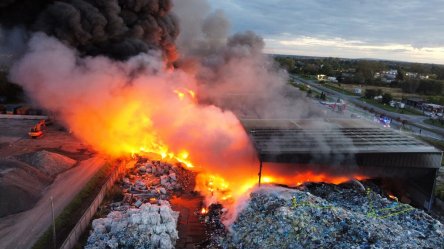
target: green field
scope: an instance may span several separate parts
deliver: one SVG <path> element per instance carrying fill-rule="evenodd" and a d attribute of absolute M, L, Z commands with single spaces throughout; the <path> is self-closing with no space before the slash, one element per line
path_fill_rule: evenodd
<path fill-rule="evenodd" d="M 355 94 L 351 91 L 344 88 L 340 86 L 329 83 L 326 83 L 322 85 L 324 86 L 335 91 L 348 95 L 355 96 L 357 95 Z"/>
<path fill-rule="evenodd" d="M 402 109 L 396 108 L 386 104 L 383 104 L 375 100 L 371 99 L 369 99 L 361 98 L 362 101 L 366 103 L 370 104 L 376 107 L 378 107 L 387 111 L 401 114 L 414 115 L 421 115 L 423 114 L 419 111 L 413 109 L 407 108 Z"/>
<path fill-rule="evenodd" d="M 428 119 L 424 120 L 424 123 L 438 127 L 443 128 L 444 128 L 444 122 L 442 122 L 438 120 L 431 119 Z"/>

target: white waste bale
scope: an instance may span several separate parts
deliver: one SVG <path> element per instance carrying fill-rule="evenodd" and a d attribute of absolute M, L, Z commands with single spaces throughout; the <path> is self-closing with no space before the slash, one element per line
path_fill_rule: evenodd
<path fill-rule="evenodd" d="M 176 181 L 177 179 L 177 177 L 175 173 L 170 173 L 169 176 L 173 181 Z"/>
<path fill-rule="evenodd" d="M 169 249 L 174 247 L 178 237 L 177 227 L 178 213 L 172 210 L 170 204 L 166 201 L 161 201 L 159 205 L 144 204 L 138 209 L 129 209 L 125 211 L 116 211 L 112 212 L 105 218 L 97 219 L 92 222 L 92 229 L 85 248 L 89 249 L 104 248 L 163 248 Z"/>

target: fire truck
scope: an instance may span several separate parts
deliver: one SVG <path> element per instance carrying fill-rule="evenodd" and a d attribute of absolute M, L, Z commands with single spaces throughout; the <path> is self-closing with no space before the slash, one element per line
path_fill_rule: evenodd
<path fill-rule="evenodd" d="M 332 109 L 332 111 L 339 112 L 343 113 L 346 109 L 346 104 L 342 99 L 338 98 L 336 102 L 332 102 L 320 101 L 321 104 L 326 106 Z"/>

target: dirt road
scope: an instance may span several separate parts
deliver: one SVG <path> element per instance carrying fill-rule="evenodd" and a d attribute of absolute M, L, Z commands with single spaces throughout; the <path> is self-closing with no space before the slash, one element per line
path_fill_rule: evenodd
<path fill-rule="evenodd" d="M 46 230 L 52 224 L 50 197 L 54 197 L 54 209 L 57 216 L 72 199 L 84 186 L 105 162 L 105 158 L 99 156 L 83 161 L 76 167 L 58 175 L 53 184 L 49 186 L 45 193 L 33 209 L 20 213 L 5 217 L 0 219 L 0 248 L 5 249 L 24 249 L 31 248 L 36 241 Z"/>

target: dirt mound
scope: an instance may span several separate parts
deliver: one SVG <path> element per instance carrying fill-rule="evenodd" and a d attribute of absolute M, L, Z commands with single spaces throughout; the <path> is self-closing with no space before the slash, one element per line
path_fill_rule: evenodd
<path fill-rule="evenodd" d="M 52 178 L 32 167 L 22 162 L 15 160 L 0 160 L 0 217 L 2 217 L 29 209 L 37 202 L 45 188 L 52 182 Z"/>
<path fill-rule="evenodd" d="M 60 173 L 69 169 L 75 165 L 77 161 L 65 156 L 52 152 L 43 150 L 36 152 L 17 156 L 17 159 L 26 163 L 36 168 L 46 174 L 52 177 Z"/>

